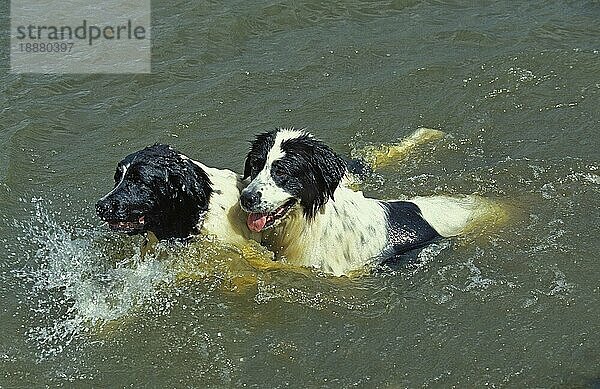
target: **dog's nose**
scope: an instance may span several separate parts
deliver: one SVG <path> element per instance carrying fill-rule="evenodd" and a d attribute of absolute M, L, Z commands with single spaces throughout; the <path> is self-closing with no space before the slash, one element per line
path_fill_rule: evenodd
<path fill-rule="evenodd" d="M 262 195 L 260 191 L 242 191 L 242 193 L 240 197 L 240 203 L 245 210 L 250 210 L 260 203 Z"/>
<path fill-rule="evenodd" d="M 103 216 L 107 216 L 115 212 L 118 206 L 117 201 L 113 199 L 102 199 L 97 202 L 95 206 L 97 214 L 102 217 Z"/>

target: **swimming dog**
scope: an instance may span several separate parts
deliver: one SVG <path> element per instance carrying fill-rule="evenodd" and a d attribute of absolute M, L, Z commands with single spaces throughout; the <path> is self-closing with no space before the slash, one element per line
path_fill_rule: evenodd
<path fill-rule="evenodd" d="M 406 201 L 384 201 L 366 197 L 362 193 L 346 187 L 346 162 L 329 147 L 309 133 L 291 128 L 274 130 L 257 135 L 246 158 L 243 178 L 252 180 L 241 192 L 240 205 L 248 213 L 247 224 L 249 230 L 262 234 L 262 242 L 279 256 L 296 265 L 314 267 L 335 275 L 343 275 L 367 265 L 375 265 L 444 237 L 462 234 L 475 219 L 486 211 L 474 195 L 455 198 L 445 196 L 419 197 Z"/>
<path fill-rule="evenodd" d="M 208 167 L 197 161 L 191 159 L 167 145 L 156 144 L 129 155 L 118 163 L 114 177 L 114 188 L 97 202 L 96 209 L 98 216 L 107 223 L 111 229 L 133 235 L 151 232 L 160 240 L 186 240 L 204 231 L 217 237 L 228 243 L 241 244 L 255 235 L 245 227 L 245 215 L 239 206 L 239 194 L 244 185 L 240 176 L 229 170 Z"/>

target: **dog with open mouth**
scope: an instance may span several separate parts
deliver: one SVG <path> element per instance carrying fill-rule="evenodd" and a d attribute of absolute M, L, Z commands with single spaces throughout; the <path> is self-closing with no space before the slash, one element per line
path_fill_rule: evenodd
<path fill-rule="evenodd" d="M 215 235 L 227 243 L 242 244 L 251 238 L 257 239 L 256 234 L 245 228 L 245 215 L 239 205 L 239 194 L 244 185 L 240 176 L 230 170 L 211 168 L 189 158 L 167 145 L 156 144 L 129 155 L 119 162 L 115 172 L 113 189 L 100 199 L 96 205 L 97 214 L 113 230 L 133 235 L 151 232 L 160 240 L 186 240 L 202 232 Z"/>
<path fill-rule="evenodd" d="M 349 189 L 346 184 L 347 170 L 346 161 L 325 144 L 307 132 L 290 128 L 266 132 L 256 136 L 245 162 L 244 179 L 248 178 L 252 181 L 241 191 L 240 206 L 248 213 L 246 224 L 250 231 L 262 234 L 262 242 L 280 257 L 295 265 L 313 267 L 335 275 L 343 275 L 368 265 L 376 265 L 441 238 L 458 235 L 466 231 L 486 210 L 486 205 L 475 196 L 451 197 L 445 196 L 419 197 L 406 201 L 384 201 L 365 197 L 362 192 Z"/>

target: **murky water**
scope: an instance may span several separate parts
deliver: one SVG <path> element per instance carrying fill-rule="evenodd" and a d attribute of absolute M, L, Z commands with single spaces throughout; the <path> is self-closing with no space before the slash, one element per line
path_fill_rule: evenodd
<path fill-rule="evenodd" d="M 600 128 L 600 5 L 595 1 L 501 2 L 395 1 L 326 2 L 185 2 L 153 4 L 153 75 L 9 75 L 7 51 L 1 53 L 0 185 L 0 387 L 64 386 L 271 387 L 362 387 L 597 386 L 600 381 L 600 268 L 598 239 L 600 187 L 598 132 Z M 95 218 L 93 204 L 110 186 L 115 163 L 128 153 L 158 141 L 169 143 L 206 164 L 240 171 L 252 134 L 281 125 L 305 126 L 343 154 L 351 154 L 363 146 L 396 141 L 422 126 L 442 129 L 447 136 L 420 146 L 400 162 L 386 166 L 362 184 L 367 193 L 382 198 L 435 194 L 474 193 L 502 200 L 512 215 L 507 223 L 480 236 L 439 243 L 423 250 L 419 261 L 362 278 L 332 278 L 313 273 L 254 269 L 239 249 L 202 241 L 187 247 L 161 246 L 154 255 L 139 259 L 140 240 L 109 233 Z M 1 5 L 5 31 L 9 4 Z"/>

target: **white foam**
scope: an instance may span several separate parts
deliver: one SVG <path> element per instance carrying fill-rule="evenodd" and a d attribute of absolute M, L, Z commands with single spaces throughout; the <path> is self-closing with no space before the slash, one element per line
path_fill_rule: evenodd
<path fill-rule="evenodd" d="M 29 309 L 33 325 L 28 331 L 29 338 L 40 351 L 40 359 L 60 353 L 75 340 L 94 326 L 100 326 L 129 314 L 137 307 L 151 299 L 158 293 L 157 285 L 171 280 L 174 276 L 161 261 L 147 257 L 140 261 L 136 242 L 129 240 L 130 247 L 125 247 L 126 255 L 104 252 L 98 240 L 107 240 L 93 228 L 78 228 L 58 223 L 55 216 L 45 209 L 42 201 L 34 201 L 34 210 L 29 220 L 14 223 L 22 230 L 21 242 L 26 243 L 21 254 L 27 266 L 12 273 L 26 285 L 26 304 Z M 121 255 L 120 259 L 115 265 L 115 255 Z"/>

